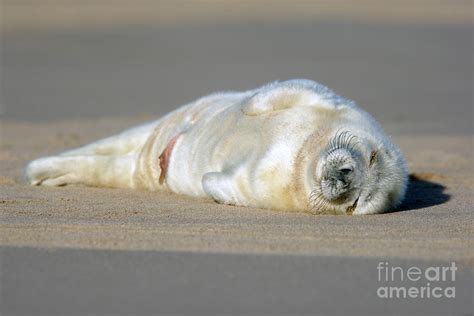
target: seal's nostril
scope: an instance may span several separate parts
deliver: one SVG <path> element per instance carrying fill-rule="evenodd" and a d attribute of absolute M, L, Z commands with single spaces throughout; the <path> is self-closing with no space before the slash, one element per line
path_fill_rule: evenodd
<path fill-rule="evenodd" d="M 352 170 L 351 168 L 341 168 L 339 171 L 343 174 L 345 175 L 353 171 Z"/>

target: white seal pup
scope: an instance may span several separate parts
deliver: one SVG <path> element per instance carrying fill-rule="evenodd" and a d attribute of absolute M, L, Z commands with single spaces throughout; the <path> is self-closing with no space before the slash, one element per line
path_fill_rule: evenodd
<path fill-rule="evenodd" d="M 407 168 L 400 151 L 389 139 L 375 120 L 352 102 L 337 95 L 328 88 L 309 80 L 291 80 L 271 83 L 254 90 L 243 92 L 228 92 L 212 94 L 179 108 L 158 120 L 126 131 L 120 134 L 56 156 L 38 159 L 28 165 L 26 172 L 31 184 L 56 186 L 70 184 L 160 190 L 165 189 L 176 193 L 199 197 L 210 197 L 220 203 L 272 209 L 338 214 L 365 214 L 382 213 L 396 207 L 403 199 L 407 184 Z"/>

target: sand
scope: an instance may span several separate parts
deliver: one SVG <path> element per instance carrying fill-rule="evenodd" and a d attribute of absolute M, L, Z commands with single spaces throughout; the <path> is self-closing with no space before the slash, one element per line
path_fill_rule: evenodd
<path fill-rule="evenodd" d="M 385 314 L 393 310 L 400 314 L 468 314 L 472 309 L 473 232 L 472 211 L 472 138 L 468 136 L 399 136 L 393 137 L 405 153 L 413 173 L 406 200 L 399 211 L 390 214 L 363 216 L 317 216 L 219 205 L 208 199 L 196 199 L 167 193 L 99 188 L 67 187 L 53 188 L 28 186 L 22 177 L 23 167 L 28 160 L 86 142 L 142 120 L 142 118 L 115 118 L 39 123 L 3 123 L 0 180 L 0 247 L 2 291 L 2 314 L 142 314 L 299 314 Z M 455 300 L 382 300 L 377 297 L 377 265 L 388 261 L 392 266 L 411 267 L 442 266 L 455 262 L 458 267 L 455 285 L 458 294 Z M 334 297 L 344 297 L 335 303 Z"/>

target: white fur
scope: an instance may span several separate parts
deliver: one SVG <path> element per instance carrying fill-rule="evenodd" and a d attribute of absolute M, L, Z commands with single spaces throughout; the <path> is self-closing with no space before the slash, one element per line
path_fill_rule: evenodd
<path fill-rule="evenodd" d="M 310 80 L 293 80 L 284 82 L 275 82 L 252 91 L 218 93 L 200 99 L 176 110 L 156 121 L 57 156 L 38 159 L 28 165 L 26 173 L 32 185 L 51 185 L 82 184 L 94 186 L 141 188 L 152 190 L 168 189 L 176 193 L 200 197 L 210 197 L 221 203 L 257 207 L 323 213 L 344 213 L 358 199 L 354 214 L 382 213 L 398 205 L 404 196 L 407 180 L 407 170 L 399 149 L 392 143 L 372 117 L 353 103 L 338 96 L 327 88 Z M 354 167 L 348 192 L 339 201 L 326 200 L 321 192 L 331 191 L 334 187 L 321 187 L 323 180 L 344 167 Z M 343 133 L 354 136 L 353 157 L 329 155 L 331 140 Z M 162 171 L 159 164 L 159 157 L 171 139 L 180 134 L 172 151 L 164 183 L 160 184 L 158 180 Z M 374 151 L 378 152 L 374 166 L 369 167 L 370 154 Z M 341 159 L 345 161 L 340 167 L 337 163 Z"/>

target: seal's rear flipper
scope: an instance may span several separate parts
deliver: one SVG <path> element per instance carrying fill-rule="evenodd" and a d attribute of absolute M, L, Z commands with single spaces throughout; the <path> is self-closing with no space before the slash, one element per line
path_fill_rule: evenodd
<path fill-rule="evenodd" d="M 26 175 L 31 185 L 58 186 L 73 184 L 80 184 L 92 186 L 118 187 L 125 188 L 133 187 L 133 177 L 134 167 L 137 159 L 136 155 L 125 155 L 121 156 L 55 156 L 38 159 L 32 162 L 27 166 Z"/>

